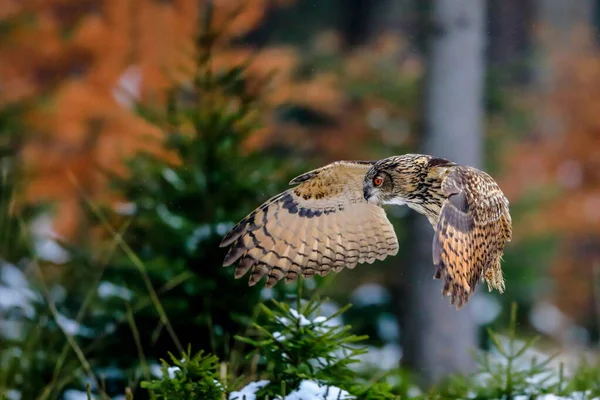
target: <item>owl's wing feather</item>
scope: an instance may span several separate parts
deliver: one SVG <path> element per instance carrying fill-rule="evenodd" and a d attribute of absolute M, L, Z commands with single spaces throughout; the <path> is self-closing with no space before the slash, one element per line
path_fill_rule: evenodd
<path fill-rule="evenodd" d="M 316 274 L 323 276 L 331 271 L 340 272 L 344 267 L 353 268 L 358 264 L 366 262 L 371 263 L 376 259 L 382 260 L 389 255 L 395 255 L 398 250 L 398 242 L 393 228 L 382 207 L 365 202 L 363 195 L 363 178 L 373 162 L 363 161 L 339 161 L 306 173 L 294 179 L 289 183 L 296 186 L 268 200 L 236 225 L 222 240 L 221 247 L 231 246 L 224 260 L 224 266 L 239 262 L 234 276 L 240 277 L 251 271 L 249 284 L 254 286 L 262 277 L 267 276 L 266 287 L 271 287 L 284 277 L 286 282 L 295 281 L 299 276 L 310 277 Z"/>
<path fill-rule="evenodd" d="M 487 174 L 474 168 L 461 166 L 454 167 L 442 183 L 442 191 L 446 199 L 443 203 L 433 238 L 433 262 L 437 268 L 435 278 L 444 280 L 443 295 L 449 295 L 452 305 L 458 300 L 457 308 L 460 308 L 468 299 L 481 279 L 485 278 L 490 286 L 504 291 L 504 284 L 500 263 L 505 243 L 511 240 L 512 230 L 508 201 L 495 181 Z"/>

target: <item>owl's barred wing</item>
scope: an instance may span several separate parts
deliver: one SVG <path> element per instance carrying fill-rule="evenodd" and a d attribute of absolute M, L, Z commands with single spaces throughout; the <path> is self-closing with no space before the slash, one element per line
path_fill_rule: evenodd
<path fill-rule="evenodd" d="M 398 250 L 398 242 L 393 228 L 382 208 L 366 202 L 363 196 L 363 179 L 373 162 L 359 161 L 339 161 L 316 170 L 308 172 L 292 180 L 290 185 L 299 185 L 268 200 L 236 225 L 222 240 L 221 247 L 231 246 L 224 260 L 224 267 L 239 261 L 235 274 L 236 279 L 251 271 L 249 285 L 255 285 L 263 276 L 267 275 L 266 287 L 271 287 L 284 277 L 286 282 L 294 281 L 299 276 L 310 277 L 316 274 L 323 276 L 331 271 L 340 272 L 344 267 L 353 268 L 360 263 L 372 263 L 377 259 L 382 260 L 388 255 L 395 255 Z"/>
<path fill-rule="evenodd" d="M 500 265 L 505 243 L 511 240 L 512 230 L 508 201 L 494 180 L 487 174 L 474 168 L 462 167 L 454 167 L 442 183 L 442 190 L 446 198 L 442 206 L 433 241 L 433 261 L 437 268 L 435 278 L 444 280 L 443 295 L 449 295 L 451 304 L 458 300 L 458 308 L 468 301 L 478 282 L 485 277 L 490 288 L 494 287 L 502 292 L 505 288 Z"/>

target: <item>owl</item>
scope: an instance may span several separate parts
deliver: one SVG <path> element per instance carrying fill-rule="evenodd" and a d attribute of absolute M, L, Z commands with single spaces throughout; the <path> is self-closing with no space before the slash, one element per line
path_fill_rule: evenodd
<path fill-rule="evenodd" d="M 228 266 L 238 262 L 234 277 L 240 278 L 250 270 L 249 285 L 254 285 L 266 276 L 266 287 L 272 287 L 279 281 L 292 282 L 299 277 L 326 276 L 330 271 L 339 272 L 345 268 L 354 269 L 358 264 L 369 263 L 397 254 L 399 246 L 394 229 L 386 215 L 383 205 L 405 205 L 426 217 L 433 228 L 432 250 L 433 278 L 443 280 L 442 295 L 458 308 L 467 302 L 479 282 L 486 281 L 489 290 L 496 289 L 502 293 L 505 287 L 501 264 L 505 243 L 512 240 L 512 225 L 508 201 L 498 185 L 490 175 L 473 167 L 458 164 L 446 159 L 420 154 L 407 154 L 374 161 L 338 161 L 301 175 L 291 180 L 293 187 L 268 200 L 233 227 L 222 240 L 221 247 L 229 247 L 223 265 Z"/>

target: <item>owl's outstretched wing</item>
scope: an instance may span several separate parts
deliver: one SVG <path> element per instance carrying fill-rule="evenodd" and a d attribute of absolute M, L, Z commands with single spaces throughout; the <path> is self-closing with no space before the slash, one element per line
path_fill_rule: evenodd
<path fill-rule="evenodd" d="M 504 282 L 500 265 L 505 243 L 512 239 L 512 228 L 508 201 L 495 181 L 487 173 L 470 167 L 458 166 L 453 168 L 442 183 L 442 191 L 446 199 L 443 203 L 433 239 L 433 261 L 437 268 L 435 278 L 444 280 L 443 295 L 449 295 L 451 304 L 458 300 L 458 308 L 468 301 L 478 282 L 485 277 L 490 288 L 496 287 L 501 293 L 504 289 Z"/>
<path fill-rule="evenodd" d="M 291 181 L 290 185 L 298 185 L 268 200 L 236 225 L 222 240 L 220 247 L 231 246 L 224 260 L 224 267 L 239 261 L 235 274 L 236 279 L 251 271 L 249 285 L 255 285 L 263 276 L 267 276 L 266 287 L 271 287 L 284 277 L 286 282 L 294 281 L 299 276 L 310 277 L 316 274 L 324 276 L 332 270 L 338 272 L 345 267 L 353 268 L 359 263 L 371 263 L 376 259 L 382 260 L 388 255 L 395 255 L 398 250 L 398 242 L 393 228 L 382 208 L 366 202 L 363 196 L 363 179 L 373 162 L 339 161 L 299 176 Z"/>

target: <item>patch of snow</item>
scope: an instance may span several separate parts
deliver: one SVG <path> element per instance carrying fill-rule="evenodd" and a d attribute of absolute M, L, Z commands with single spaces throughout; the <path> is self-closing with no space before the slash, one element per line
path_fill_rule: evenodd
<path fill-rule="evenodd" d="M 587 345 L 590 340 L 590 334 L 585 328 L 575 325 L 571 319 L 560 311 L 558 308 L 549 302 L 540 302 L 535 305 L 529 315 L 530 322 L 537 330 L 545 334 L 550 335 L 564 344 Z"/>
<path fill-rule="evenodd" d="M 304 315 L 300 313 L 292 307 L 290 310 L 291 318 L 283 317 L 277 317 L 277 320 L 285 327 L 295 327 L 297 323 L 302 327 L 308 327 L 314 331 L 320 333 L 326 333 L 336 327 L 344 325 L 339 317 L 332 318 L 327 316 L 320 315 L 315 317 L 311 320 Z M 282 342 L 290 339 L 291 335 L 277 331 L 273 333 L 273 338 L 277 341 Z"/>
<path fill-rule="evenodd" d="M 176 372 L 181 371 L 180 367 L 174 366 L 172 367 L 167 368 L 167 371 L 169 378 L 173 379 L 176 375 Z"/>
<path fill-rule="evenodd" d="M 31 229 L 33 236 L 33 241 L 34 249 L 38 257 L 43 260 L 52 262 L 56 264 L 63 264 L 71 260 L 70 254 L 61 246 L 55 241 L 61 237 L 55 232 L 53 226 L 53 219 L 48 215 L 40 215 L 31 222 Z"/>
<path fill-rule="evenodd" d="M 480 295 L 472 297 L 470 311 L 476 322 L 480 325 L 488 324 L 494 321 L 500 314 L 502 308 L 499 301 L 494 297 L 485 293 L 481 293 Z"/>
<path fill-rule="evenodd" d="M 239 391 L 232 392 L 229 396 L 228 400 L 256 400 L 256 392 L 270 383 L 270 380 L 262 380 L 255 382 L 251 382 Z"/>
<path fill-rule="evenodd" d="M 34 238 L 34 247 L 36 255 L 42 260 L 51 262 L 57 264 L 64 264 L 70 261 L 71 257 L 69 253 L 53 239 L 45 238 Z"/>
<path fill-rule="evenodd" d="M 10 390 L 6 390 L 2 393 L 6 398 L 8 400 L 21 400 L 22 396 L 21 392 L 15 389 L 8 389 Z"/>
<path fill-rule="evenodd" d="M 351 368 L 358 371 L 375 370 L 382 370 L 384 371 L 391 370 L 398 367 L 402 354 L 402 348 L 397 344 L 393 343 L 389 343 L 380 348 L 372 346 L 368 346 L 368 352 L 360 355 L 356 358 L 361 362 L 350 364 Z"/>
<path fill-rule="evenodd" d="M 169 226 L 174 229 L 181 229 L 184 224 L 183 218 L 173 213 L 167 208 L 165 204 L 161 203 L 156 207 L 157 215 Z"/>
<path fill-rule="evenodd" d="M 352 303 L 362 307 L 385 304 L 389 302 L 391 297 L 388 290 L 382 286 L 378 284 L 369 283 L 371 284 L 364 284 L 360 286 L 354 290 L 351 296 L 351 301 Z"/>
<path fill-rule="evenodd" d="M 225 389 L 224 388 L 223 384 L 219 381 L 215 379 L 213 379 L 213 383 L 216 384 L 214 385 L 221 389 Z"/>
<path fill-rule="evenodd" d="M 68 334 L 74 336 L 93 337 L 94 333 L 92 329 L 81 324 L 75 320 L 69 318 L 59 313 L 57 316 L 57 322 L 64 331 Z"/>
<path fill-rule="evenodd" d="M 290 315 L 291 313 L 294 319 L 295 320 L 291 320 L 285 317 L 281 317 L 277 318 L 279 322 L 285 326 L 292 326 L 296 324 L 297 322 L 301 326 L 305 326 L 310 325 L 313 323 L 305 317 L 305 316 L 301 314 L 296 310 L 292 308 L 290 310 Z"/>
<path fill-rule="evenodd" d="M 127 216 L 131 216 L 135 214 L 137 210 L 137 206 L 135 203 L 131 202 L 119 202 L 113 205 L 113 210 L 118 214 Z"/>
<path fill-rule="evenodd" d="M 272 288 L 262 288 L 260 294 L 260 298 L 263 300 L 269 300 L 273 298 L 274 296 L 273 294 L 274 292 Z"/>
<path fill-rule="evenodd" d="M 558 383 L 559 377 L 557 373 L 551 370 L 558 371 L 562 364 L 565 376 L 569 376 L 574 372 L 566 359 L 559 356 L 550 361 L 546 366 L 549 371 L 534 375 L 527 378 L 528 386 L 524 394 L 528 396 L 540 395 L 539 390 L 540 387 L 547 387 Z M 541 363 L 548 359 L 550 355 L 534 348 L 529 348 L 516 360 L 512 364 L 513 371 L 526 371 L 530 370 L 533 362 Z M 495 348 L 490 351 L 490 362 L 494 368 L 499 368 L 506 367 L 507 361 Z M 511 351 L 509 338 L 501 335 L 497 335 L 501 345 L 506 351 Z M 479 384 L 486 385 L 491 376 L 487 373 L 478 375 Z M 516 339 L 513 344 L 513 352 L 521 349 L 525 342 Z"/>
<path fill-rule="evenodd" d="M 35 309 L 33 304 L 37 299 L 34 293 L 28 289 L 19 289 L 0 285 L 0 310 L 7 311 L 11 309 L 19 309 L 28 318 L 33 319 L 35 316 Z"/>
<path fill-rule="evenodd" d="M 535 397 L 536 400 L 596 400 L 600 399 L 599 397 L 593 398 L 589 397 L 591 390 L 586 392 L 576 392 L 570 393 L 568 397 L 556 395 L 557 394 L 540 394 Z M 528 400 L 532 397 L 529 395 L 519 395 L 514 397 L 514 400 Z"/>
<path fill-rule="evenodd" d="M 220 236 L 224 236 L 234 225 L 234 223 L 218 223 L 216 226 L 216 233 Z"/>
<path fill-rule="evenodd" d="M 155 363 L 151 363 L 153 364 L 150 364 L 150 374 L 156 377 L 162 377 L 162 370 L 160 365 Z"/>
<path fill-rule="evenodd" d="M 411 386 L 407 391 L 407 395 L 410 397 L 415 397 L 422 396 L 423 394 L 420 388 L 419 388 L 415 386 Z"/>
<path fill-rule="evenodd" d="M 318 313 L 319 315 L 313 318 L 313 324 L 319 325 L 330 327 L 343 326 L 344 324 L 342 319 L 339 315 L 331 318 L 335 313 L 339 311 L 339 306 L 331 301 L 328 301 L 323 303 L 320 307 L 314 314 Z"/>
<path fill-rule="evenodd" d="M 24 274 L 19 268 L 12 264 L 5 262 L 0 261 L 2 263 L 0 267 L 0 281 L 6 285 L 13 288 L 29 288 L 30 286 L 27 279 Z"/>
<path fill-rule="evenodd" d="M 573 343 L 583 345 L 589 345 L 591 341 L 590 333 L 587 329 L 580 326 L 574 325 L 569 325 L 565 330 L 563 336 L 563 340 L 568 343 Z"/>
<path fill-rule="evenodd" d="M 72 389 L 71 389 L 64 391 L 62 399 L 65 400 L 88 400 L 87 392 L 78 390 Z"/>
<path fill-rule="evenodd" d="M 320 309 L 320 313 L 325 316 L 330 316 L 338 312 L 340 308 L 337 304 L 331 301 L 327 301 L 322 303 Z"/>
<path fill-rule="evenodd" d="M 352 396 L 346 391 L 336 387 L 332 386 L 321 385 L 320 383 L 308 380 L 302 380 L 298 388 L 298 389 L 288 394 L 283 400 L 302 400 L 315 399 L 330 400 L 355 399 L 356 397 Z"/>
<path fill-rule="evenodd" d="M 132 291 L 122 286 L 116 285 L 114 283 L 107 281 L 103 281 L 99 284 L 98 289 L 98 295 L 103 298 L 112 297 L 118 297 L 128 301 L 132 299 L 133 295 Z"/>
<path fill-rule="evenodd" d="M 56 303 L 61 303 L 65 300 L 67 296 L 67 292 L 65 288 L 61 285 L 54 285 L 50 290 L 49 294 L 51 299 Z"/>
<path fill-rule="evenodd" d="M 313 324 L 322 332 L 327 332 L 332 328 L 343 326 L 343 322 L 339 316 L 334 317 L 318 316 L 313 320 Z"/>
<path fill-rule="evenodd" d="M 185 242 L 185 246 L 191 254 L 193 252 L 198 248 L 198 244 L 210 236 L 210 225 L 204 224 L 195 229 Z"/>
<path fill-rule="evenodd" d="M 132 65 L 127 68 L 120 76 L 116 85 L 112 90 L 112 95 L 116 102 L 125 108 L 130 109 L 134 106 L 136 101 L 140 98 L 140 91 L 142 79 L 142 73 L 139 67 Z"/>
<path fill-rule="evenodd" d="M 379 336 L 383 341 L 388 342 L 392 342 L 397 341 L 400 337 L 400 332 L 399 325 L 397 319 L 394 315 L 387 313 L 382 313 L 377 320 L 377 331 Z"/>
<path fill-rule="evenodd" d="M 185 189 L 185 185 L 184 181 L 180 178 L 174 170 L 170 168 L 164 168 L 161 173 L 164 179 L 172 185 L 175 189 L 180 191 L 184 189 Z"/>
<path fill-rule="evenodd" d="M 31 226 L 32 235 L 43 237 L 60 238 L 56 232 L 53 227 L 53 222 L 51 216 L 48 214 L 43 214 L 38 216 L 32 221 Z"/>
<path fill-rule="evenodd" d="M 26 327 L 24 323 L 20 321 L 0 319 L 0 338 L 11 340 L 21 340 L 24 336 L 26 332 Z"/>
<path fill-rule="evenodd" d="M 529 318 L 533 326 L 539 331 L 546 334 L 556 334 L 558 330 L 568 324 L 567 317 L 554 305 L 548 302 L 540 302 L 535 305 L 530 313 Z"/>

